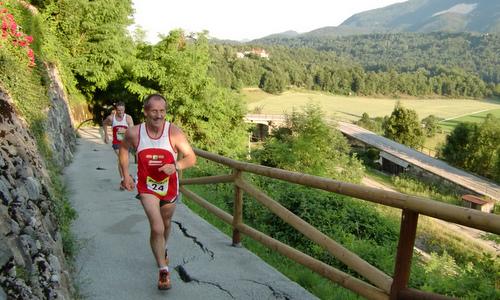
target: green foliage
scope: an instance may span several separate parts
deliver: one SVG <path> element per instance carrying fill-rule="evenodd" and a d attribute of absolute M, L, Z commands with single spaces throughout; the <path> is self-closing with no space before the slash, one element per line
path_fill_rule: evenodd
<path fill-rule="evenodd" d="M 187 37 L 180 31 L 173 31 L 155 46 L 143 45 L 138 47 L 137 59 L 127 69 L 123 80 L 118 84 L 112 86 L 116 92 L 122 83 L 131 97 L 137 99 L 153 92 L 159 92 L 165 96 L 169 105 L 168 109 L 173 122 L 180 125 L 196 146 L 205 149 L 223 154 L 236 155 L 243 153 L 247 137 L 246 130 L 243 120 L 245 109 L 240 98 L 234 92 L 217 86 L 213 80 L 207 75 L 209 63 L 208 40 L 203 32 L 194 37 Z M 131 100 L 126 106 L 133 107 L 140 112 L 141 102 Z"/>
<path fill-rule="evenodd" d="M 295 281 L 302 286 L 321 299 L 360 299 L 353 293 L 335 284 L 328 280 L 279 254 L 265 247 L 259 243 L 245 236 L 242 236 L 242 242 L 243 246 L 256 254 L 269 264 L 276 268 L 286 276 Z M 232 214 L 232 199 L 234 196 L 233 188 L 229 185 L 225 184 L 214 185 L 192 186 L 188 188 L 200 195 L 216 206 L 223 209 Z M 218 175 L 228 173 L 228 170 L 220 167 L 203 159 L 199 159 L 195 167 L 188 169 L 185 173 L 186 177 Z M 188 207 L 230 237 L 232 233 L 231 227 L 186 197 L 182 200 Z M 266 213 L 267 209 L 257 203 L 252 199 L 245 197 L 244 203 L 245 221 L 248 225 L 248 220 L 254 220 L 253 216 L 261 216 Z"/>
<path fill-rule="evenodd" d="M 68 65 L 77 79 L 79 89 L 90 98 L 96 88 L 104 89 L 111 80 L 116 79 L 122 71 L 122 63 L 132 55 L 132 41 L 127 34 L 126 27 L 131 24 L 132 5 L 130 0 L 125 1 L 115 0 L 110 1 L 106 0 L 88 1 L 83 0 L 69 1 L 55 0 L 44 8 L 43 12 L 46 21 L 62 46 L 61 52 L 63 63 Z"/>
<path fill-rule="evenodd" d="M 265 60 L 248 57 L 236 59 L 236 53 L 242 46 L 219 44 L 214 45 L 211 52 L 214 61 L 210 69 L 211 73 L 222 86 L 237 88 L 241 86 L 258 86 L 272 93 L 280 93 L 280 86 L 293 86 L 346 95 L 381 95 L 394 96 L 405 95 L 423 97 L 438 95 L 451 98 L 462 97 L 482 98 L 492 96 L 500 79 L 499 56 L 494 54 L 500 43 L 500 35 L 484 36 L 476 36 L 469 34 L 378 34 L 338 38 L 325 40 L 304 38 L 270 40 L 263 40 L 261 45 L 247 44 L 242 47 L 265 48 L 270 54 L 270 60 Z M 267 89 L 263 81 L 269 82 Z"/>
<path fill-rule="evenodd" d="M 405 108 L 398 102 L 395 107 L 391 115 L 384 123 L 384 136 L 397 142 L 415 148 L 421 146 L 425 139 L 422 131 L 417 113 L 414 110 Z"/>
<path fill-rule="evenodd" d="M 372 119 L 368 114 L 369 113 L 364 112 L 359 120 L 355 122 L 355 124 L 366 129 L 376 133 L 379 134 L 383 133 L 383 132 L 382 126 L 384 122 L 384 118 L 378 117 Z"/>
<path fill-rule="evenodd" d="M 277 70 L 275 71 L 267 71 L 263 74 L 262 75 L 259 85 L 260 88 L 265 91 L 272 94 L 277 94 L 282 93 L 285 87 L 285 79 L 282 72 L 281 72 Z"/>
<path fill-rule="evenodd" d="M 72 258 L 76 255 L 78 248 L 76 239 L 71 229 L 72 222 L 76 219 L 77 215 L 76 211 L 72 207 L 69 201 L 67 188 L 62 181 L 61 175 L 57 169 L 53 164 L 49 164 L 49 172 L 52 179 L 51 193 L 53 197 L 52 199 L 57 220 L 61 233 L 64 253 L 67 257 Z"/>
<path fill-rule="evenodd" d="M 398 238 L 399 220 L 382 215 L 374 205 L 347 197 L 296 185 L 277 180 L 254 176 L 246 176 L 246 180 L 251 181 L 268 195 L 339 243 L 388 274 L 392 275 Z M 462 243 L 450 244 L 450 242 L 434 239 L 430 245 L 434 252 L 430 261 L 414 258 L 409 287 L 442 293 L 451 296 L 472 299 L 498 299 L 498 293 L 494 285 L 500 269 L 499 263 L 489 256 L 481 254 L 474 254 Z M 249 225 L 302 251 L 346 272 L 353 273 L 341 263 L 329 255 L 320 247 L 311 242 L 300 233 L 277 217 L 261 204 L 244 193 L 244 222 Z M 256 253 L 266 261 L 322 299 L 352 298 L 352 294 L 333 284 L 312 274 L 303 267 L 299 266 L 278 254 L 243 236 L 243 245 Z M 226 184 L 196 186 L 189 188 L 198 192 L 206 199 L 228 212 L 232 213 L 233 188 Z M 200 159 L 196 166 L 185 173 L 188 177 L 226 174 L 231 171 Z M 230 227 L 187 199 L 183 200 L 189 207 L 210 220 L 228 235 L 232 232 Z M 434 238 L 430 236 L 423 236 L 425 242 Z M 438 273 L 441 268 L 443 274 Z"/>
<path fill-rule="evenodd" d="M 459 123 L 447 138 L 446 142 L 441 151 L 442 157 L 447 161 L 456 166 L 495 180 L 500 181 L 500 172 L 498 172 L 500 164 L 500 145 L 498 142 L 500 139 L 500 123 L 498 119 L 492 115 L 488 115 L 484 122 L 479 125 L 475 123 Z"/>
<path fill-rule="evenodd" d="M 272 38 L 254 41 L 268 47 L 283 47 L 287 46 L 301 51 L 305 46 L 322 52 L 335 53 L 339 56 L 344 57 L 360 65 L 366 70 L 385 72 L 393 68 L 397 73 L 414 72 L 420 69 L 425 70 L 435 75 L 439 74 L 439 70 L 445 65 L 456 70 L 461 70 L 466 73 L 473 73 L 486 82 L 500 83 L 500 57 L 497 53 L 500 43 L 500 34 L 493 34 L 431 32 L 433 33 L 399 33 L 356 35 L 328 39 L 309 37 L 285 38 Z M 415 84 L 422 87 L 423 81 L 415 80 Z M 462 78 L 462 82 L 467 82 L 467 78 Z"/>
<path fill-rule="evenodd" d="M 294 111 L 292 114 L 287 116 L 287 125 L 273 132 L 272 136 L 265 141 L 263 148 L 255 153 L 256 160 L 265 165 L 294 171 L 298 171 L 315 175 L 325 176 L 341 180 L 356 182 L 360 180 L 363 170 L 361 163 L 354 157 L 349 156 L 350 149 L 347 141 L 338 130 L 334 129 L 324 121 L 323 114 L 320 108 L 316 105 L 310 105 L 305 107 L 303 112 Z"/>
<path fill-rule="evenodd" d="M 441 254 L 431 253 L 430 259 L 423 267 L 424 275 L 426 279 L 424 284 L 420 288 L 424 290 L 454 297 L 470 299 L 499 299 L 500 293 L 495 287 L 495 283 L 500 273 L 500 265 L 498 261 L 489 256 L 485 255 L 475 263 L 470 262 L 464 265 L 457 263 L 454 258 L 445 251 Z"/>
<path fill-rule="evenodd" d="M 423 123 L 425 135 L 428 137 L 434 137 L 439 130 L 440 130 L 439 121 L 441 121 L 437 117 L 433 115 L 429 115 L 429 116 L 421 120 L 422 125 Z"/>
<path fill-rule="evenodd" d="M 391 176 L 391 181 L 397 189 L 399 191 L 403 193 L 420 196 L 428 198 L 442 202 L 448 203 L 456 205 L 461 205 L 461 195 L 452 187 L 443 184 L 439 182 L 431 182 L 427 183 L 408 175 L 404 174 L 400 176 Z"/>

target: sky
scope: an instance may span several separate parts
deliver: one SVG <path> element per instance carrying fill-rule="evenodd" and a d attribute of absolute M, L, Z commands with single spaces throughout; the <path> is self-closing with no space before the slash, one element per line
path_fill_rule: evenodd
<path fill-rule="evenodd" d="M 159 40 L 158 34 L 166 35 L 173 29 L 181 28 L 186 32 L 200 32 L 204 30 L 209 30 L 209 36 L 221 39 L 242 40 L 249 40 L 263 37 L 271 34 L 292 30 L 302 33 L 326 26 L 337 26 L 355 13 L 377 8 L 400 2 L 406 2 L 402 0 L 265 0 L 250 0 L 246 1 L 236 0 L 133 0 L 134 14 L 135 23 L 147 32 L 147 41 L 154 43 Z"/>

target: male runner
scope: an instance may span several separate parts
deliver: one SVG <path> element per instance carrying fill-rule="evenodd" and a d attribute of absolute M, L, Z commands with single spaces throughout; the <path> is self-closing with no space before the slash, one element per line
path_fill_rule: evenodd
<path fill-rule="evenodd" d="M 150 245 L 159 269 L 158 288 L 162 290 L 171 288 L 170 277 L 166 247 L 178 194 L 178 171 L 193 166 L 196 161 L 196 156 L 181 129 L 165 120 L 167 106 L 165 98 L 157 93 L 147 97 L 144 103 L 144 114 L 146 118 L 145 122 L 128 129 L 119 149 L 119 159 L 123 174 L 122 186 L 129 191 L 133 190 L 135 184 L 129 174 L 129 162 L 128 151 L 129 147 L 136 148 L 138 160 L 138 174 L 137 188 L 139 198 L 150 223 Z M 182 153 L 182 159 L 177 160 L 178 153 Z"/>
<path fill-rule="evenodd" d="M 127 128 L 134 126 L 133 120 L 130 115 L 125 114 L 125 104 L 122 102 L 118 102 L 115 106 L 114 113 L 110 114 L 103 122 L 104 137 L 104 141 L 107 145 L 109 142 L 108 134 L 107 130 L 108 126 L 112 126 L 112 147 L 117 156 L 118 156 L 119 147 L 125 135 Z M 122 171 L 118 162 L 118 168 L 121 180 L 123 177 Z"/>

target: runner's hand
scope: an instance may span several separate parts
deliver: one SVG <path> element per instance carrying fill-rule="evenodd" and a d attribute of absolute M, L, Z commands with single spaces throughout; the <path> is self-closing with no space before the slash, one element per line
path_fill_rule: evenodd
<path fill-rule="evenodd" d="M 125 189 L 129 191 L 131 191 L 135 188 L 135 184 L 132 177 L 130 176 L 125 176 L 125 177 L 121 182 L 121 186 Z"/>
<path fill-rule="evenodd" d="M 166 164 L 159 168 L 158 171 L 166 173 L 167 175 L 171 175 L 176 172 L 176 168 L 175 163 L 173 164 Z"/>

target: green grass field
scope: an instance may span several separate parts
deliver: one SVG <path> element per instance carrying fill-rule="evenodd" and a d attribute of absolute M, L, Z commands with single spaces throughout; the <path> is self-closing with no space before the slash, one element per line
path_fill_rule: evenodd
<path fill-rule="evenodd" d="M 398 99 L 361 97 L 351 96 L 340 96 L 311 91 L 299 90 L 285 92 L 279 95 L 267 94 L 259 89 L 251 88 L 242 90 L 245 99 L 250 112 L 256 110 L 266 114 L 277 114 L 290 113 L 294 108 L 299 109 L 309 103 L 320 105 L 323 109 L 327 118 L 333 118 L 338 120 L 351 121 L 358 120 L 365 111 L 372 117 L 390 115 Z M 473 114 L 477 120 L 483 112 L 485 116 L 489 110 L 500 116 L 500 101 L 486 100 L 454 99 L 400 99 L 401 103 L 405 107 L 416 110 L 420 118 L 422 119 L 432 114 L 442 119 L 446 119 Z M 450 121 L 456 121 L 461 119 L 455 119 Z"/>
<path fill-rule="evenodd" d="M 500 119 L 500 108 L 496 109 L 493 109 L 473 114 L 469 114 L 467 115 L 454 118 L 441 121 L 439 124 L 443 129 L 446 132 L 451 132 L 454 127 L 459 123 L 466 122 L 479 122 L 477 123 L 483 122 L 483 121 L 489 113 L 490 114 L 494 115 L 495 117 Z"/>

